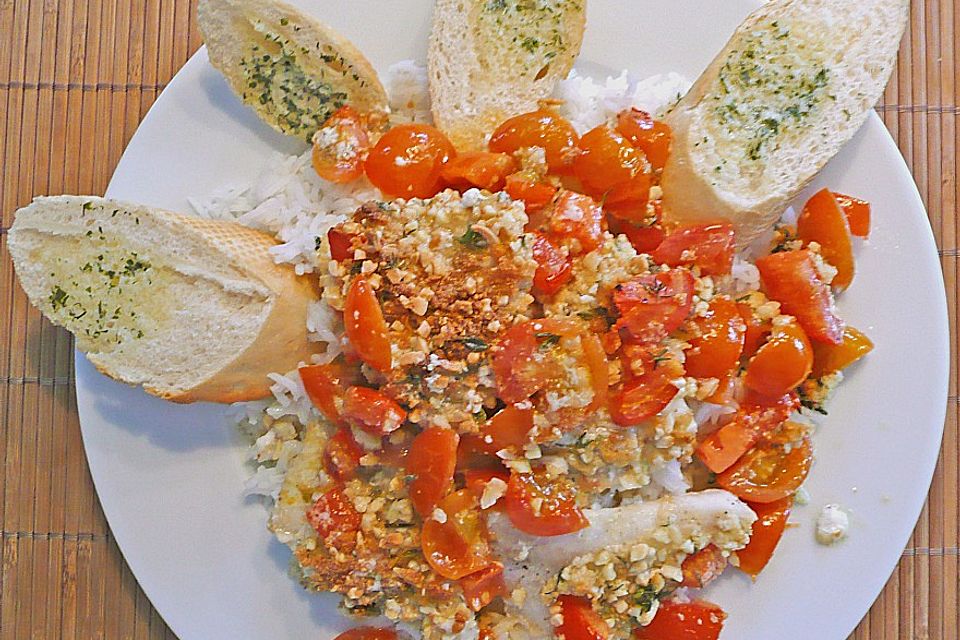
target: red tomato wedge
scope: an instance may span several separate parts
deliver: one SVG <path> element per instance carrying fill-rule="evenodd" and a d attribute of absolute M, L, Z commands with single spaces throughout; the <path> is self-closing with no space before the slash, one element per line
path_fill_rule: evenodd
<path fill-rule="evenodd" d="M 385 194 L 392 197 L 413 198 L 430 198 L 443 188 L 442 168 L 444 164 L 456 156 L 455 148 L 445 134 L 433 126 L 422 124 L 399 124 L 383 134 L 369 154 L 365 166 L 366 173 L 371 182 Z"/>
<path fill-rule="evenodd" d="M 664 230 L 658 225 L 644 226 L 640 226 L 628 223 L 624 223 L 618 228 L 619 232 L 626 235 L 631 244 L 638 253 L 652 254 L 663 241 L 666 236 Z"/>
<path fill-rule="evenodd" d="M 681 227 L 668 234 L 652 255 L 654 261 L 671 266 L 699 266 L 704 275 L 721 275 L 730 273 L 735 250 L 734 229 L 732 225 L 727 223 L 710 224 Z"/>
<path fill-rule="evenodd" d="M 619 113 L 617 119 L 617 130 L 633 145 L 643 151 L 653 168 L 659 170 L 664 167 L 669 155 L 672 136 L 672 132 L 669 126 L 664 122 L 655 120 L 647 113 L 638 109 L 632 108 Z"/>
<path fill-rule="evenodd" d="M 547 234 L 554 244 L 566 246 L 571 255 L 576 256 L 591 252 L 599 246 L 606 228 L 606 223 L 601 206 L 588 196 L 568 190 L 560 190 L 557 197 L 548 213 Z"/>
<path fill-rule="evenodd" d="M 788 451 L 784 444 L 770 440 L 763 441 L 744 455 L 731 467 L 717 475 L 716 481 L 719 486 L 748 502 L 769 503 L 783 499 L 795 493 L 807 477 L 812 461 L 812 451 L 808 438 L 793 444 Z"/>
<path fill-rule="evenodd" d="M 813 345 L 813 368 L 812 375 L 818 378 L 832 372 L 841 370 L 849 366 L 870 352 L 874 346 L 871 340 L 864 334 L 854 327 L 848 326 L 844 330 L 842 342 L 838 345 L 833 345 L 817 343 Z"/>
<path fill-rule="evenodd" d="M 335 640 L 397 640 L 398 636 L 394 629 L 363 626 L 351 629 L 340 634 L 333 639 Z"/>
<path fill-rule="evenodd" d="M 723 627 L 726 615 L 720 607 L 711 603 L 700 601 L 685 603 L 666 600 L 661 602 L 656 615 L 650 624 L 634 631 L 634 640 L 717 640 Z"/>
<path fill-rule="evenodd" d="M 327 235 L 331 256 L 337 262 L 352 259 L 354 254 L 352 246 L 353 238 L 349 235 L 341 231 L 337 227 L 333 227 L 328 230 Z"/>
<path fill-rule="evenodd" d="M 687 350 L 684 365 L 688 375 L 699 378 L 724 378 L 736 367 L 744 346 L 746 325 L 738 310 L 737 305 L 729 297 L 718 296 L 711 300 L 706 316 L 693 317 L 696 335 L 688 340 L 691 347 Z"/>
<path fill-rule="evenodd" d="M 799 407 L 799 400 L 796 394 L 788 394 L 774 401 L 748 398 L 743 402 L 732 420 L 721 428 L 711 433 L 697 446 L 696 453 L 699 459 L 714 473 L 720 473 L 732 466 L 766 434 L 771 432 L 786 421 L 790 414 Z"/>
<path fill-rule="evenodd" d="M 513 200 L 524 201 L 526 213 L 539 211 L 552 202 L 558 190 L 556 186 L 539 180 L 522 172 L 506 176 L 504 189 Z"/>
<path fill-rule="evenodd" d="M 507 590 L 503 575 L 504 567 L 501 562 L 493 562 L 485 568 L 461 578 L 459 582 L 468 606 L 474 611 L 478 611 L 489 604 L 496 598 L 505 595 Z"/>
<path fill-rule="evenodd" d="M 357 354 L 366 364 L 381 372 L 389 371 L 392 367 L 391 345 L 387 336 L 387 329 L 382 310 L 374 290 L 364 278 L 358 277 L 351 282 L 344 302 L 344 322 L 346 335 Z"/>
<path fill-rule="evenodd" d="M 531 473 L 527 474 L 511 473 L 506 493 L 503 500 L 508 517 L 516 528 L 528 534 L 540 536 L 552 536 L 575 532 L 586 527 L 590 524 L 574 501 L 575 490 L 563 479 L 559 478 L 549 479 L 544 473 Z"/>
<path fill-rule="evenodd" d="M 807 202 L 797 220 L 797 235 L 805 244 L 816 242 L 820 244 L 820 253 L 825 260 L 837 269 L 837 273 L 832 282 L 832 286 L 841 291 L 847 288 L 853 280 L 855 269 L 851 233 L 847 219 L 833 193 L 828 190 L 823 189 L 812 196 Z"/>
<path fill-rule="evenodd" d="M 813 349 L 802 328 L 792 319 L 788 324 L 774 327 L 770 338 L 757 352 L 749 362 L 743 379 L 746 386 L 758 394 L 768 397 L 779 397 L 796 387 L 810 375 L 813 363 Z"/>
<path fill-rule="evenodd" d="M 375 436 L 384 436 L 400 428 L 406 419 L 408 413 L 392 399 L 379 391 L 365 387 L 354 386 L 347 389 L 344 395 L 342 418 L 347 422 Z"/>
<path fill-rule="evenodd" d="M 453 486 L 453 478 L 456 465 L 459 436 L 453 430 L 433 427 L 424 430 L 414 438 L 404 463 L 407 473 L 413 476 L 409 486 L 410 498 L 417 513 L 424 519 L 429 518 L 437 505 Z"/>
<path fill-rule="evenodd" d="M 507 176 L 517 171 L 518 165 L 515 159 L 508 154 L 484 152 L 471 152 L 458 155 L 444 164 L 441 173 L 442 178 L 451 186 L 460 190 L 476 187 L 494 192 L 502 189 Z"/>
<path fill-rule="evenodd" d="M 758 518 L 753 524 L 750 540 L 747 546 L 736 552 L 739 562 L 738 568 L 745 573 L 755 578 L 768 563 L 772 556 L 783 534 L 793 502 L 792 496 L 766 504 L 760 503 L 750 503 L 750 508 L 756 513 Z"/>
<path fill-rule="evenodd" d="M 565 284 L 570 281 L 573 275 L 572 268 L 572 262 L 569 256 L 558 248 L 543 235 L 539 233 L 534 233 L 533 250 L 533 257 L 537 264 L 533 282 L 537 291 L 550 296 L 555 293 Z"/>
<path fill-rule="evenodd" d="M 345 183 L 356 179 L 363 175 L 363 165 L 370 148 L 370 141 L 361 116 L 357 111 L 348 105 L 344 105 L 331 115 L 312 138 L 312 165 L 321 178 L 336 183 Z"/>
<path fill-rule="evenodd" d="M 479 500 L 482 496 L 488 484 L 494 479 L 502 480 L 506 484 L 509 480 L 509 474 L 505 469 L 487 468 L 482 468 L 478 469 L 467 469 L 463 471 L 464 483 L 465 488 L 468 490 Z M 503 505 L 498 501 L 492 508 L 498 510 Z"/>
<path fill-rule="evenodd" d="M 770 298 L 781 303 L 783 312 L 795 316 L 809 338 L 819 342 L 837 344 L 841 343 L 844 324 L 836 314 L 833 297 L 828 286 L 822 281 L 817 271 L 812 253 L 806 249 L 774 253 L 756 260 L 764 288 Z"/>
<path fill-rule="evenodd" d="M 853 235 L 864 238 L 868 237 L 870 229 L 871 213 L 871 209 L 869 203 L 863 200 L 834 192 L 834 196 L 847 218 L 850 230 Z"/>
<path fill-rule="evenodd" d="M 563 621 L 555 630 L 555 637 L 567 640 L 607 640 L 610 635 L 610 630 L 607 624 L 593 608 L 589 598 L 565 594 L 559 596 L 557 600 Z"/>
<path fill-rule="evenodd" d="M 622 135 L 605 125 L 601 125 L 583 134 L 579 143 L 580 152 L 573 162 L 574 175 L 581 181 L 587 193 L 599 198 L 616 186 L 627 182 L 643 170 L 643 157 Z"/>
<path fill-rule="evenodd" d="M 683 366 L 676 360 L 671 358 L 661 359 L 644 352 L 643 359 L 644 374 L 629 379 L 623 384 L 621 389 L 611 397 L 609 410 L 615 424 L 626 427 L 636 425 L 656 415 L 666 407 L 679 391 L 672 381 L 684 375 Z"/>
<path fill-rule="evenodd" d="M 301 366 L 298 371 L 305 389 L 313 404 L 330 420 L 334 422 L 339 421 L 344 393 L 348 387 L 357 384 L 360 380 L 360 373 L 358 368 L 338 361 L 326 364 Z"/>
<path fill-rule="evenodd" d="M 306 513 L 307 522 L 312 526 L 326 543 L 336 548 L 352 547 L 355 543 L 355 537 L 360 528 L 361 517 L 350 500 L 345 494 L 341 486 L 335 486 L 321 495 Z"/>
<path fill-rule="evenodd" d="M 355 440 L 349 428 L 341 428 L 332 436 L 328 440 L 324 448 L 323 459 L 324 468 L 333 479 L 339 482 L 344 482 L 356 477 L 356 471 L 360 464 L 360 460 L 364 452 Z"/>
<path fill-rule="evenodd" d="M 728 560 L 719 548 L 714 545 L 709 545 L 689 556 L 682 563 L 683 580 L 681 586 L 693 588 L 702 588 L 720 576 L 728 564 Z"/>
<path fill-rule="evenodd" d="M 512 448 L 517 449 L 521 448 L 530 441 L 529 433 L 533 427 L 533 409 L 521 409 L 509 404 L 487 421 L 481 429 L 479 435 L 486 450 L 493 454 L 503 449 Z"/>
<path fill-rule="evenodd" d="M 547 109 L 541 109 L 506 119 L 492 134 L 488 145 L 490 151 L 511 154 L 524 147 L 540 147 L 544 149 L 548 166 L 552 173 L 564 173 L 569 171 L 576 155 L 579 138 L 572 124 Z"/>
<path fill-rule="evenodd" d="M 672 269 L 665 272 L 643 274 L 619 285 L 614 289 L 613 300 L 620 314 L 616 326 L 625 342 L 654 346 L 659 343 L 682 324 L 689 314 L 693 304 L 694 282 L 692 274 L 685 269 Z"/>
<path fill-rule="evenodd" d="M 488 535 L 476 498 L 465 489 L 447 495 L 437 506 L 445 514 L 443 523 L 432 517 L 424 520 L 421 536 L 421 545 L 424 556 L 432 568 L 443 577 L 453 580 L 457 580 L 486 568 L 494 561 L 488 540 Z"/>

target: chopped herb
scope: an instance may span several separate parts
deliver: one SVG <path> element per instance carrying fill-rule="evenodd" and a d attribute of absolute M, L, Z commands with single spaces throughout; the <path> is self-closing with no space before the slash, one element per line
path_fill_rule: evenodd
<path fill-rule="evenodd" d="M 54 311 L 58 311 L 64 307 L 69 299 L 69 295 L 58 285 L 56 285 L 49 296 L 49 301 Z"/>
<path fill-rule="evenodd" d="M 471 228 L 458 238 L 458 242 L 466 246 L 471 249 L 480 250 L 488 248 L 488 243 L 485 237 L 480 233 Z"/>
<path fill-rule="evenodd" d="M 479 338 L 473 337 L 469 337 L 458 340 L 468 351 L 475 352 L 483 352 L 490 348 L 487 342 Z"/>
<path fill-rule="evenodd" d="M 282 26 L 286 26 L 290 23 L 289 22 L 288 18 L 284 17 L 281 17 L 279 21 Z"/>
<path fill-rule="evenodd" d="M 92 210 L 93 206 L 93 203 L 89 201 L 83 203 L 82 208 L 83 211 L 87 211 Z"/>
<path fill-rule="evenodd" d="M 541 352 L 549 350 L 558 344 L 560 340 L 560 336 L 557 334 L 546 332 L 542 332 L 535 334 L 535 336 L 539 343 L 538 348 Z"/>

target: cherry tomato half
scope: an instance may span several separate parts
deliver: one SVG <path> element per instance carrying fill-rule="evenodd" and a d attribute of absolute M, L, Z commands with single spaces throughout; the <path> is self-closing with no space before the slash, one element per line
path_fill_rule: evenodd
<path fill-rule="evenodd" d="M 833 297 L 828 286 L 821 279 L 817 271 L 812 253 L 806 249 L 769 254 L 756 261 L 764 288 L 770 298 L 781 303 L 784 313 L 795 316 L 809 338 L 819 342 L 838 344 L 842 341 L 844 322 L 836 315 Z"/>
<path fill-rule="evenodd" d="M 716 481 L 718 485 L 748 502 L 769 503 L 784 499 L 796 492 L 808 475 L 812 461 L 812 450 L 808 439 L 792 444 L 789 449 L 782 443 L 769 439 L 762 442 L 742 456 L 732 467 L 717 475 Z"/>
<path fill-rule="evenodd" d="M 399 635 L 392 629 L 365 626 L 351 629 L 338 635 L 334 640 L 397 640 Z"/>
<path fill-rule="evenodd" d="M 686 351 L 685 368 L 688 375 L 699 378 L 723 378 L 736 367 L 744 346 L 746 325 L 737 308 L 736 303 L 726 296 L 716 296 L 710 303 L 706 315 L 692 318 L 696 334 L 687 341 L 692 346 Z"/>
<path fill-rule="evenodd" d="M 765 504 L 761 503 L 753 503 L 748 506 L 757 514 L 757 519 L 752 526 L 749 544 L 735 553 L 739 561 L 738 568 L 745 573 L 755 578 L 770 560 L 783 534 L 793 502 L 793 496 Z"/>
<path fill-rule="evenodd" d="M 554 245 L 542 233 L 535 233 L 532 250 L 534 259 L 537 263 L 537 268 L 534 277 L 533 283 L 536 290 L 546 295 L 551 295 L 555 293 L 572 278 L 572 262 L 569 256 Z"/>
<path fill-rule="evenodd" d="M 363 173 L 363 165 L 370 148 L 369 138 L 361 116 L 357 111 L 348 105 L 344 105 L 334 112 L 312 138 L 312 164 L 318 175 L 322 178 L 335 183 L 345 183 L 359 178 Z"/>
<path fill-rule="evenodd" d="M 803 330 L 797 322 L 792 320 L 786 324 L 774 327 L 771 336 L 748 363 L 744 377 L 744 384 L 758 394 L 769 397 L 779 397 L 798 386 L 811 373 L 813 362 L 813 349 Z"/>
<path fill-rule="evenodd" d="M 516 528 L 528 534 L 540 536 L 552 536 L 575 532 L 586 527 L 589 523 L 576 504 L 574 498 L 574 489 L 562 478 L 549 478 L 542 472 L 536 473 L 511 473 L 504 499 L 504 504 L 508 517 Z"/>
<path fill-rule="evenodd" d="M 344 304 L 344 316 L 345 334 L 359 357 L 367 364 L 378 371 L 387 372 L 392 368 L 392 358 L 391 347 L 387 334 L 387 328 L 383 313 L 374 290 L 364 278 L 358 277 L 351 282 Z"/>
<path fill-rule="evenodd" d="M 681 325 L 689 314 L 693 304 L 694 282 L 692 274 L 685 269 L 674 269 L 654 274 L 642 274 L 616 286 L 612 299 L 620 314 L 616 327 L 625 341 L 637 344 L 656 345 Z"/>
<path fill-rule="evenodd" d="M 342 483 L 356 477 L 356 471 L 360 464 L 360 460 L 364 453 L 362 449 L 354 438 L 349 428 L 341 428 L 332 436 L 326 442 L 323 455 L 324 468 L 333 479 Z"/>
<path fill-rule="evenodd" d="M 540 147 L 545 150 L 546 160 L 551 172 L 556 173 L 568 172 L 577 153 L 577 145 L 579 138 L 573 126 L 566 120 L 545 108 L 506 119 L 492 134 L 489 143 L 490 151 L 511 154 L 522 148 Z"/>
<path fill-rule="evenodd" d="M 317 532 L 326 543 L 336 548 L 344 548 L 354 546 L 356 534 L 360 527 L 361 517 L 350 500 L 343 491 L 342 486 L 335 486 L 321 495 L 306 513 L 306 520 Z"/>
<path fill-rule="evenodd" d="M 834 196 L 847 218 L 850 230 L 853 235 L 860 237 L 865 238 L 869 235 L 871 216 L 871 208 L 869 203 L 863 200 L 834 192 Z"/>
<path fill-rule="evenodd" d="M 701 601 L 683 603 L 666 600 L 661 602 L 656 615 L 649 624 L 634 631 L 634 640 L 718 640 L 726 615 L 719 606 Z"/>
<path fill-rule="evenodd" d="M 681 567 L 683 575 L 681 586 L 695 588 L 702 588 L 720 576 L 728 564 L 728 560 L 717 546 L 711 544 L 685 558 Z"/>
<path fill-rule="evenodd" d="M 384 436 L 400 428 L 406 419 L 408 413 L 391 398 L 379 391 L 370 388 L 358 386 L 353 386 L 345 390 L 342 417 L 347 422 L 375 436 Z"/>
<path fill-rule="evenodd" d="M 668 124 L 655 120 L 649 114 L 638 109 L 633 108 L 619 113 L 617 119 L 617 130 L 633 145 L 643 151 L 653 168 L 659 170 L 663 168 L 669 155 L 672 136 L 672 132 Z"/>
<path fill-rule="evenodd" d="M 579 143 L 580 152 L 573 162 L 574 173 L 584 186 L 586 192 L 596 197 L 601 197 L 616 186 L 627 182 L 643 170 L 643 158 L 629 142 L 620 134 L 606 125 L 600 125 L 582 136 Z"/>
<path fill-rule="evenodd" d="M 444 163 L 456 156 L 454 147 L 445 134 L 431 125 L 417 124 L 402 124 L 392 128 L 383 135 L 370 152 L 365 165 L 367 175 L 371 182 L 387 196 L 407 198 L 430 198 L 443 188 L 442 170 Z"/>
<path fill-rule="evenodd" d="M 797 221 L 797 235 L 806 244 L 812 242 L 819 242 L 821 255 L 826 261 L 837 269 L 836 275 L 831 283 L 833 287 L 841 291 L 847 288 L 853 279 L 855 270 L 851 232 L 847 219 L 833 193 L 826 189 L 822 189 L 811 197 L 805 205 Z"/>
<path fill-rule="evenodd" d="M 668 235 L 652 254 L 654 261 L 671 266 L 699 266 L 704 275 L 721 275 L 730 273 L 732 267 L 735 248 L 734 229 L 728 222 L 682 227 L 675 230 Z"/>
<path fill-rule="evenodd" d="M 482 518 L 477 500 L 469 491 L 465 489 L 448 494 L 437 506 L 443 513 L 443 523 L 432 516 L 424 520 L 421 536 L 421 545 L 424 556 L 433 569 L 442 576 L 448 579 L 457 580 L 486 568 L 494 561 L 490 547 L 485 524 Z"/>
<path fill-rule="evenodd" d="M 457 455 L 457 447 L 460 439 L 454 430 L 435 427 L 429 427 L 416 436 L 410 446 L 404 465 L 413 478 L 409 486 L 410 498 L 417 513 L 423 518 L 429 518 L 436 506 L 452 487 Z"/>
<path fill-rule="evenodd" d="M 458 155 L 447 162 L 443 167 L 441 173 L 444 180 L 451 186 L 460 190 L 476 187 L 494 192 L 501 190 L 505 183 L 506 177 L 516 171 L 518 166 L 516 160 L 508 154 L 483 152 L 472 152 Z"/>
<path fill-rule="evenodd" d="M 705 437 L 696 450 L 697 457 L 714 473 L 719 473 L 729 468 L 759 441 L 765 435 L 773 431 L 787 420 L 790 414 L 800 406 L 797 394 L 788 394 L 776 400 L 748 397 L 741 405 L 731 421 Z"/>
<path fill-rule="evenodd" d="M 474 611 L 478 611 L 489 604 L 496 598 L 506 594 L 507 590 L 503 575 L 504 567 L 501 562 L 493 562 L 485 568 L 461 578 L 459 582 L 468 606 Z"/>
<path fill-rule="evenodd" d="M 830 373 L 844 369 L 869 353 L 874 346 L 871 340 L 864 334 L 854 327 L 847 326 L 844 331 L 842 341 L 839 345 L 834 345 L 818 343 L 813 345 L 813 368 L 812 375 L 818 378 Z"/>
<path fill-rule="evenodd" d="M 555 630 L 556 637 L 566 640 L 607 640 L 610 634 L 610 630 L 607 624 L 593 608 L 589 599 L 578 596 L 564 594 L 557 597 L 557 602 L 560 607 L 562 622 Z"/>

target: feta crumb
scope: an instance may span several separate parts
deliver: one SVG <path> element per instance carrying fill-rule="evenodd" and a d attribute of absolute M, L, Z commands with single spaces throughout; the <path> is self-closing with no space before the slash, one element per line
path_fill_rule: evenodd
<path fill-rule="evenodd" d="M 487 509 L 491 507 L 505 494 L 507 487 L 506 482 L 499 478 L 492 478 L 485 486 L 480 499 L 480 503 L 481 509 Z"/>
<path fill-rule="evenodd" d="M 836 504 L 826 504 L 817 519 L 816 526 L 816 538 L 819 543 L 825 545 L 831 545 L 845 538 L 849 527 L 849 516 Z"/>
<path fill-rule="evenodd" d="M 443 510 L 438 507 L 434 509 L 432 516 L 434 520 L 442 524 L 447 521 L 447 515 L 444 510 Z"/>

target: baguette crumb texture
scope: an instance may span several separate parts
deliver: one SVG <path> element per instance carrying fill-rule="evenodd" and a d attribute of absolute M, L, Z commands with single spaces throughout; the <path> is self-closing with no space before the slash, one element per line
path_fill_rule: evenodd
<path fill-rule="evenodd" d="M 371 64 L 351 42 L 321 22 L 286 4 L 272 0 L 200 0 L 198 7 L 198 23 L 204 39 L 211 64 L 223 74 L 236 94 L 257 112 L 261 119 L 277 130 L 309 142 L 313 135 L 336 109 L 348 103 L 362 113 L 386 115 L 388 108 L 387 95 Z"/>
<path fill-rule="evenodd" d="M 724 218 L 735 222 L 739 245 L 744 246 L 774 223 L 788 203 L 859 129 L 886 86 L 907 19 L 909 0 L 863 0 L 859 2 L 841 2 L 837 0 L 775 0 L 751 14 L 667 119 L 674 132 L 673 150 L 665 168 L 662 181 L 665 219 L 682 223 L 702 222 Z"/>
<path fill-rule="evenodd" d="M 19 280 L 30 300 L 49 320 L 74 334 L 77 346 L 102 373 L 129 384 L 142 385 L 149 393 L 178 402 L 205 401 L 230 402 L 268 397 L 270 372 L 291 370 L 317 350 L 307 341 L 306 320 L 308 303 L 318 298 L 314 288 L 290 269 L 274 263 L 268 249 L 276 243 L 270 236 L 233 223 L 192 218 L 157 209 L 89 196 L 40 197 L 17 212 L 7 240 Z"/>
<path fill-rule="evenodd" d="M 448 134 L 459 151 L 484 149 L 487 135 L 505 119 L 537 108 L 538 101 L 549 98 L 557 81 L 567 76 L 580 49 L 585 26 L 586 0 L 438 0 L 435 6 L 428 58 L 429 87 L 435 124 Z"/>

